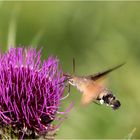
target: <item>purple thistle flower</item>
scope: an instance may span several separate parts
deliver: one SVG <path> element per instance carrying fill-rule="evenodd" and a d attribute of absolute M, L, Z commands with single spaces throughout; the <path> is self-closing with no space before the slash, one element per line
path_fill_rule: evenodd
<path fill-rule="evenodd" d="M 11 48 L 8 52 L 4 54 L 0 54 L 0 123 L 1 127 L 5 128 L 9 126 L 11 127 L 12 131 L 17 137 L 22 139 L 25 138 L 36 138 L 37 135 L 47 134 L 51 129 L 51 123 L 56 117 L 57 111 L 60 105 L 60 100 L 63 98 L 64 86 L 63 82 L 65 78 L 62 74 L 62 70 L 58 70 L 58 61 L 56 58 L 50 57 L 42 63 L 40 59 L 41 55 L 41 50 L 37 51 L 32 48 L 27 50 L 22 48 Z"/>

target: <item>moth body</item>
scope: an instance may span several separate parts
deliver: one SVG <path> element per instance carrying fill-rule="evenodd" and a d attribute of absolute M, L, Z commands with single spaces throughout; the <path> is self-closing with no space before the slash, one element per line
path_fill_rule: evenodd
<path fill-rule="evenodd" d="M 120 101 L 118 100 L 116 100 L 116 98 L 111 91 L 107 89 L 103 81 L 104 77 L 105 76 L 112 71 L 122 66 L 124 64 L 122 64 L 110 69 L 109 69 L 105 71 L 98 73 L 97 73 L 93 75 L 84 76 L 66 75 L 64 76 L 67 76 L 67 80 L 69 84 L 75 87 L 81 92 L 83 93 L 82 97 L 81 102 L 83 105 L 89 104 L 89 103 L 97 100 L 98 102 L 99 100 L 102 105 L 103 103 L 109 106 L 114 110 L 118 109 L 121 105 Z"/>

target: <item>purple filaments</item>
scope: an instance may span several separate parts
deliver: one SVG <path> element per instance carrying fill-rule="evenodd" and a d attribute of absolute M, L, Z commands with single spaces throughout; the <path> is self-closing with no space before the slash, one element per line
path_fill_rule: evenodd
<path fill-rule="evenodd" d="M 61 98 L 63 98 L 64 86 L 63 82 L 65 78 L 62 74 L 62 70 L 58 70 L 58 61 L 56 58 L 50 57 L 46 60 L 44 60 L 42 64 L 40 59 L 41 51 L 36 52 L 36 49 L 31 48 L 27 50 L 22 48 L 11 48 L 8 52 L 4 54 L 0 54 L 0 126 L 5 127 L 10 126 L 15 134 L 21 138 L 28 138 L 28 136 L 39 135 L 46 133 L 50 130 L 51 122 L 55 119 L 57 111 L 60 105 Z"/>

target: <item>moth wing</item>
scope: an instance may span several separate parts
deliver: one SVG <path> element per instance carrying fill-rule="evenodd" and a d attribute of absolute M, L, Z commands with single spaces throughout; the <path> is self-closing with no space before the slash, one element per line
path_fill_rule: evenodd
<path fill-rule="evenodd" d="M 98 86 L 101 85 L 99 86 L 104 86 L 104 88 L 107 83 L 106 76 L 106 75 L 115 70 L 119 68 L 125 64 L 126 63 L 123 63 L 121 64 L 109 69 L 102 72 L 97 73 L 93 75 L 86 76 L 86 78 L 94 82 L 95 84 L 95 88 L 98 84 Z"/>
<path fill-rule="evenodd" d="M 93 101 L 94 100 L 96 100 L 99 95 L 101 92 L 101 91 L 105 86 L 106 85 L 105 76 L 111 72 L 119 68 L 125 64 L 126 63 L 122 63 L 122 64 L 116 66 L 110 69 L 106 70 L 102 72 L 97 73 L 93 75 L 86 76 L 86 79 L 90 81 L 83 89 L 83 93 L 81 101 L 82 104 L 85 105 Z"/>
<path fill-rule="evenodd" d="M 99 81 L 100 84 L 97 83 L 97 81 L 95 82 L 90 83 L 85 89 L 84 89 L 82 97 L 81 102 L 82 105 L 86 105 L 95 100 L 96 100 L 100 93 L 104 87 L 104 84 L 101 84 Z"/>
<path fill-rule="evenodd" d="M 94 80 L 94 81 L 98 80 L 102 79 L 101 80 L 105 78 L 106 75 L 115 70 L 123 66 L 125 63 L 123 63 L 107 70 L 97 73 L 96 74 L 87 76 L 88 79 Z"/>
<path fill-rule="evenodd" d="M 106 87 L 108 82 L 107 78 L 108 77 L 104 76 L 99 78 L 95 81 L 94 80 L 95 86 L 100 87 L 98 86 L 102 87 Z"/>

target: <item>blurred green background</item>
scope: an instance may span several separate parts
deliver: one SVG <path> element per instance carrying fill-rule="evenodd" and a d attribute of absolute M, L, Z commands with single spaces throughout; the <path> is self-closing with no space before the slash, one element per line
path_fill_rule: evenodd
<path fill-rule="evenodd" d="M 70 138 L 75 139 L 96 138 L 100 138 L 109 139 L 107 138 L 119 139 L 128 138 L 136 127 L 136 130 L 131 138 L 140 138 L 140 58 L 140 2 L 73 2 L 6 2 L 2 1 L 0 4 L 0 48 L 5 51 L 8 47 L 15 46 L 31 46 L 39 48 L 42 47 L 43 49 L 42 59 L 46 59 L 50 55 L 54 55 L 58 57 L 65 72 L 72 73 L 72 58 L 76 58 L 76 74 L 81 75 L 92 74 L 109 68 L 125 61 L 128 62 L 123 67 L 108 75 L 108 86 L 121 101 L 122 105 L 120 109 L 116 111 L 112 111 L 109 107 L 92 104 L 86 107 L 80 107 L 80 100 L 81 94 L 76 89 L 72 87 L 70 97 L 64 101 L 63 105 L 66 109 L 70 102 L 74 101 L 75 105 L 68 117 L 63 123 L 58 133 L 57 138 L 64 138 L 62 139 Z"/>

